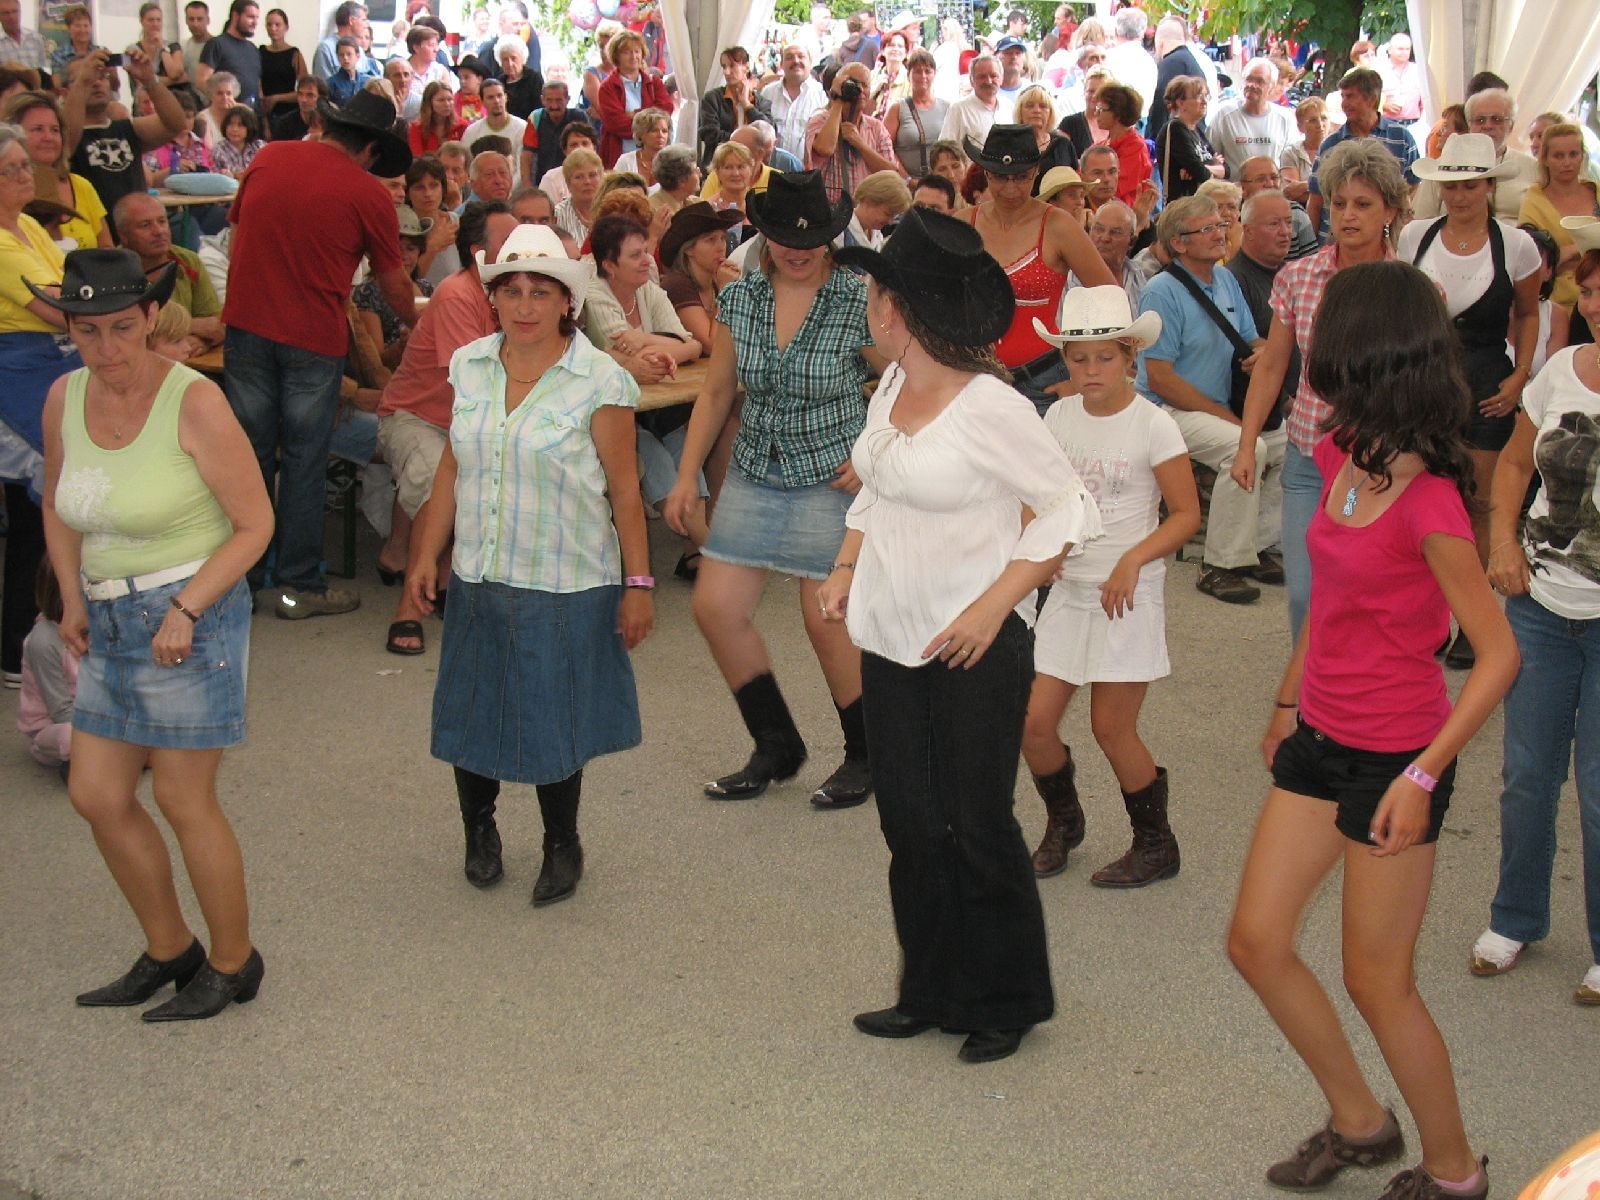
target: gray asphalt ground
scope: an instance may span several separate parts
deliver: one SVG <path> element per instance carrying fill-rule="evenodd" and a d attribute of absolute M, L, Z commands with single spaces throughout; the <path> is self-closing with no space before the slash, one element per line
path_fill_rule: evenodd
<path fill-rule="evenodd" d="M 655 634 L 635 655 L 646 734 L 642 748 L 590 764 L 581 816 L 589 870 L 575 900 L 536 912 L 527 902 L 540 859 L 533 789 L 510 788 L 502 803 L 508 879 L 484 894 L 462 880 L 460 827 L 448 769 L 427 755 L 438 624 L 425 657 L 403 660 L 381 649 L 395 594 L 376 584 L 367 536 L 359 613 L 298 623 L 255 619 L 247 744 L 226 757 L 220 789 L 246 851 L 256 940 L 268 967 L 260 998 L 206 1023 L 151 1027 L 130 1010 L 79 1010 L 71 996 L 120 973 L 141 949 L 138 932 L 55 775 L 33 765 L 16 734 L 0 738 L 0 965 L 0 1198 L 421 1197 L 1265 1197 L 1262 1171 L 1325 1119 L 1321 1097 L 1223 954 L 1223 935 L 1254 816 L 1268 783 L 1255 748 L 1287 649 L 1282 591 L 1240 610 L 1197 594 L 1194 564 L 1175 564 L 1167 582 L 1174 677 L 1153 687 L 1142 728 L 1170 775 L 1185 866 L 1177 879 L 1131 894 L 1090 888 L 1089 872 L 1122 851 L 1128 835 L 1112 777 L 1089 737 L 1086 705 L 1067 717 L 1090 819 L 1088 841 L 1063 876 L 1043 882 L 1059 1011 L 1008 1062 L 967 1067 L 946 1034 L 882 1043 L 854 1032 L 851 1014 L 892 1002 L 897 962 L 875 809 L 820 814 L 805 801 L 838 755 L 838 726 L 799 624 L 793 581 L 773 581 L 759 618 L 814 758 L 798 780 L 749 803 L 710 803 L 699 784 L 743 762 L 748 740 L 689 615 L 689 588 L 664 579 Z M 1587 964 L 1573 800 L 1562 811 L 1553 934 L 1500 980 L 1470 978 L 1466 953 L 1485 922 L 1497 864 L 1498 718 L 1464 756 L 1418 960 L 1420 983 L 1452 1047 L 1469 1129 L 1502 1198 L 1600 1120 L 1593 1085 L 1600 1015 L 1570 1001 Z M 1308 915 L 1304 951 L 1321 976 L 1338 989 L 1337 878 Z M 1399 1102 L 1370 1038 L 1342 1004 L 1382 1097 Z M 1341 1176 L 1329 1196 L 1377 1196 L 1386 1173 Z M 1019 782 L 1019 816 L 1031 840 L 1044 824 L 1040 802 Z M 656 522 L 655 560 L 664 574 L 679 549 Z M 3 694 L 0 721 L 11 727 L 16 693 Z"/>

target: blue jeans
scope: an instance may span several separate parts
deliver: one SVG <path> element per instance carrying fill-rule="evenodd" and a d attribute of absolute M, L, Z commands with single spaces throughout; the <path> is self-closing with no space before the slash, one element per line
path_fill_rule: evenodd
<path fill-rule="evenodd" d="M 225 392 L 254 449 L 270 497 L 276 480 L 275 584 L 299 590 L 324 591 L 323 538 L 326 470 L 345 360 L 280 343 L 237 328 L 229 328 L 225 340 Z M 265 557 L 248 575 L 252 589 L 267 585 Z"/>
<path fill-rule="evenodd" d="M 1309 527 L 1320 501 L 1324 481 L 1314 459 L 1289 442 L 1281 474 L 1282 500 L 1282 547 L 1289 604 L 1291 642 L 1297 642 L 1308 611 L 1311 585 L 1311 565 L 1306 542 Z"/>
<path fill-rule="evenodd" d="M 1555 826 L 1559 796 L 1575 752 L 1587 921 L 1594 961 L 1600 964 L 1600 619 L 1574 620 L 1556 615 L 1528 595 L 1508 597 L 1505 609 L 1522 657 L 1521 670 L 1505 700 L 1501 814 L 1502 851 L 1498 889 L 1491 908 L 1491 930 L 1519 942 L 1539 941 L 1550 932 L 1550 889 L 1557 843 Z"/>

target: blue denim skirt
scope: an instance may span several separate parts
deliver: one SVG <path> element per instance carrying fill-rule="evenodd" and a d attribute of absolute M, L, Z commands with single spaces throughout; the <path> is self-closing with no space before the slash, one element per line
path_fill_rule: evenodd
<path fill-rule="evenodd" d="M 828 578 L 845 534 L 845 518 L 854 496 L 825 484 L 784 488 L 780 463 L 772 459 L 764 481 L 750 481 L 735 467 L 730 467 L 714 510 L 709 538 L 702 551 L 706 557 L 735 565 L 763 568 L 817 581 Z"/>
<path fill-rule="evenodd" d="M 191 649 L 180 665 L 160 666 L 153 661 L 152 640 L 171 609 L 170 602 L 188 581 L 181 580 L 112 600 L 87 601 L 90 648 L 80 667 L 72 725 L 75 730 L 132 745 L 162 749 L 217 749 L 241 744 L 245 735 L 245 697 L 249 657 L 250 595 L 243 579 L 203 612 L 194 627 Z"/>
<path fill-rule="evenodd" d="M 632 664 L 616 625 L 623 589 L 615 584 L 574 593 L 552 593 L 491 582 L 473 584 L 451 577 L 433 708 L 431 754 L 455 766 L 498 781 L 543 784 L 567 779 L 594 757 L 639 746 L 642 736 Z"/>

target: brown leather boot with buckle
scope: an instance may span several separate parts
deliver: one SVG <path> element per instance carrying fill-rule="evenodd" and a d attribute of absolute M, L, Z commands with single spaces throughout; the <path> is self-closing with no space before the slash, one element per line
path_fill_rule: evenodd
<path fill-rule="evenodd" d="M 1048 776 L 1033 776 L 1034 782 L 1047 811 L 1047 826 L 1032 859 L 1035 875 L 1040 878 L 1055 876 L 1065 869 L 1069 852 L 1081 845 L 1085 836 L 1085 819 L 1074 783 L 1075 764 L 1069 759 L 1063 767 Z"/>
<path fill-rule="evenodd" d="M 1168 798 L 1168 776 L 1165 768 L 1157 768 L 1157 778 L 1148 786 L 1135 792 L 1123 792 L 1124 803 L 1133 828 L 1133 843 L 1122 857 L 1092 874 L 1091 883 L 1096 886 L 1114 888 L 1136 888 L 1174 876 L 1180 871 L 1179 846 L 1167 820 Z"/>
<path fill-rule="evenodd" d="M 1270 1167 L 1266 1174 L 1267 1182 L 1277 1188 L 1299 1192 L 1321 1191 L 1345 1167 L 1371 1168 L 1399 1158 L 1405 1151 L 1403 1134 L 1391 1109 L 1382 1128 L 1372 1138 L 1353 1141 L 1339 1134 L 1330 1121 L 1298 1146 L 1293 1156 Z"/>

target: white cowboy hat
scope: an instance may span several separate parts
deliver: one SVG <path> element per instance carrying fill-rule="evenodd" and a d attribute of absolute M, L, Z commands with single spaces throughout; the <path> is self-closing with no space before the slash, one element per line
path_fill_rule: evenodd
<path fill-rule="evenodd" d="M 1420 178 L 1443 183 L 1476 179 L 1499 179 L 1517 174 L 1515 163 L 1498 161 L 1493 141 L 1487 134 L 1458 133 L 1450 136 L 1438 158 L 1419 158 L 1413 165 L 1413 172 Z"/>
<path fill-rule="evenodd" d="M 1033 319 L 1034 330 L 1042 339 L 1059 348 L 1069 343 L 1129 339 L 1146 348 L 1159 336 L 1162 328 L 1161 316 L 1151 310 L 1134 319 L 1127 293 L 1118 285 L 1072 287 L 1063 293 L 1058 313 L 1059 334 L 1053 332 L 1038 318 Z"/>
<path fill-rule="evenodd" d="M 883 28 L 890 32 L 900 31 L 910 26 L 921 26 L 922 18 L 909 10 L 899 10 Z"/>
<path fill-rule="evenodd" d="M 594 280 L 593 264 L 569 258 L 560 237 L 550 228 L 542 225 L 527 224 L 518 226 L 506 239 L 495 262 L 487 263 L 485 251 L 477 251 L 476 258 L 480 278 L 486 290 L 492 280 L 504 274 L 516 272 L 540 274 L 562 283 L 573 296 L 575 317 L 580 313 L 587 293 Z"/>
<path fill-rule="evenodd" d="M 1579 216 L 1561 218 L 1561 226 L 1572 234 L 1574 243 L 1583 251 L 1600 250 L 1600 218 Z"/>

